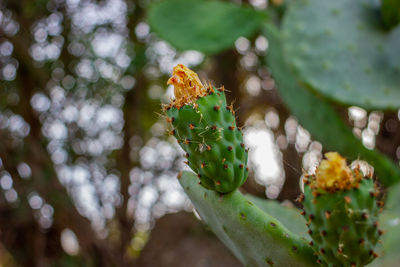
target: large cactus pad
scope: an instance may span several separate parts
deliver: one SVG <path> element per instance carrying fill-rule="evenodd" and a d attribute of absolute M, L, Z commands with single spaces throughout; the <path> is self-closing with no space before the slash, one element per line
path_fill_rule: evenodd
<path fill-rule="evenodd" d="M 399 51 L 400 43 L 400 26 L 390 31 L 385 31 L 380 13 L 379 1 L 363 0 L 298 0 L 291 4 L 283 22 L 284 50 L 291 65 L 297 73 L 299 78 L 314 89 L 335 100 L 348 104 L 353 104 L 370 109 L 374 108 L 383 109 L 395 109 L 400 107 L 400 55 Z"/>
<path fill-rule="evenodd" d="M 227 194 L 221 195 L 214 191 L 206 189 L 198 185 L 196 176 L 189 172 L 181 173 L 179 181 L 201 217 L 204 221 L 218 237 L 246 267 L 296 267 L 317 266 L 313 252 L 306 239 L 302 237 L 304 229 L 304 220 L 299 215 L 297 210 L 284 207 L 271 201 L 257 199 L 253 197 L 247 198 L 237 190 Z"/>

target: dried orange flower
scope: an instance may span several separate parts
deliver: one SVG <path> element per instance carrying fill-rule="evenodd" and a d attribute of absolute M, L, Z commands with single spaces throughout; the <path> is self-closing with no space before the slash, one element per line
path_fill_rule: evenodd
<path fill-rule="evenodd" d="M 172 105 L 178 108 L 182 107 L 182 106 L 187 104 L 194 103 L 198 97 L 205 96 L 207 92 L 200 80 L 197 74 L 182 64 L 178 64 L 178 65 L 174 67 L 172 77 L 168 80 L 167 84 L 172 84 L 174 87 L 174 91 L 175 99 Z"/>

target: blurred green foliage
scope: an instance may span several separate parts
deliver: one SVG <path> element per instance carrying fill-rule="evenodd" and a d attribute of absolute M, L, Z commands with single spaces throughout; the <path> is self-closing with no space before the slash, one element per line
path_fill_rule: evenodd
<path fill-rule="evenodd" d="M 232 46 L 236 39 L 242 36 L 247 37 L 251 36 L 256 31 L 266 14 L 252 9 L 238 6 L 234 4 L 215 1 L 181 0 L 173 0 L 169 1 L 160 1 L 152 5 L 148 12 L 148 20 L 154 32 L 161 38 L 167 41 L 180 50 L 197 50 L 209 54 L 214 54 Z"/>

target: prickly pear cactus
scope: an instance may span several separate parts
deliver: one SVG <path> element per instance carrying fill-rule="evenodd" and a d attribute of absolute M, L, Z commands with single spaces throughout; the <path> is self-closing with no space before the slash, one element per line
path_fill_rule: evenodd
<path fill-rule="evenodd" d="M 378 228 L 378 214 L 380 203 L 377 199 L 378 192 L 370 175 L 364 175 L 358 167 L 352 170 L 346 165 L 346 161 L 338 153 L 330 152 L 325 155 L 328 160 L 323 160 L 317 170 L 315 175 L 304 177 L 304 215 L 308 221 L 309 233 L 313 240 L 311 244 L 319 257 L 318 262 L 323 266 L 364 266 L 378 256 L 374 249 L 382 232 Z"/>
<path fill-rule="evenodd" d="M 196 74 L 183 65 L 179 64 L 174 69 L 173 76 L 169 79 L 168 84 L 174 85 L 174 92 L 176 99 L 172 101 L 170 105 L 164 108 L 167 115 L 167 121 L 171 123 L 173 127 L 172 133 L 176 138 L 181 147 L 187 152 L 186 156 L 188 165 L 197 173 L 201 184 L 205 187 L 223 193 L 231 192 L 244 183 L 248 175 L 247 160 L 247 150 L 244 145 L 241 131 L 236 125 L 234 111 L 232 105 L 227 105 L 224 92 L 224 88 L 216 89 L 209 85 L 205 88 Z"/>
<path fill-rule="evenodd" d="M 188 196 L 202 219 L 218 237 L 246 267 L 312 267 L 317 266 L 313 249 L 309 246 L 308 241 L 302 234 L 306 234 L 305 222 L 299 215 L 297 210 L 282 206 L 272 201 L 242 195 L 238 190 L 222 195 L 214 191 L 206 189 L 198 184 L 196 176 L 191 172 L 183 171 L 179 176 L 179 181 Z"/>
<path fill-rule="evenodd" d="M 283 49 L 289 64 L 297 75 L 299 80 L 313 89 L 333 100 L 370 109 L 398 109 L 400 105 L 399 99 L 400 95 L 400 54 L 397 50 L 400 46 L 400 28 L 395 28 L 391 31 L 387 31 L 382 25 L 380 15 L 380 1 L 362 0 L 297 0 L 291 2 L 282 23 L 283 43 Z"/>

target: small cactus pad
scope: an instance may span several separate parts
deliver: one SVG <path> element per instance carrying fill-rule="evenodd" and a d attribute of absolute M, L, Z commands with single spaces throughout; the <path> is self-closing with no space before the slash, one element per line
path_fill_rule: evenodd
<path fill-rule="evenodd" d="M 168 83 L 174 85 L 176 99 L 166 109 L 167 119 L 173 126 L 173 133 L 181 147 L 187 152 L 186 156 L 190 167 L 197 173 L 201 183 L 205 187 L 223 193 L 231 192 L 240 186 L 244 183 L 248 175 L 247 160 L 247 151 L 244 146 L 242 134 L 240 130 L 236 125 L 233 107 L 227 104 L 223 88 L 217 90 L 211 86 L 204 88 L 196 74 L 182 65 L 179 65 L 174 68 L 174 73 Z"/>
<path fill-rule="evenodd" d="M 327 160 L 322 161 L 315 175 L 304 177 L 304 215 L 308 221 L 309 233 L 313 240 L 313 247 L 319 259 L 323 266 L 364 266 L 377 257 L 375 247 L 382 232 L 378 228 L 378 215 L 379 207 L 377 199 L 378 192 L 370 175 L 364 175 L 358 167 L 352 170 L 346 165 L 346 161 L 337 153 L 326 153 Z"/>
<path fill-rule="evenodd" d="M 380 1 L 360 0 L 300 0 L 292 2 L 283 22 L 284 51 L 291 66 L 295 71 L 299 78 L 313 89 L 338 102 L 361 106 L 368 109 L 396 109 L 400 107 L 400 55 L 399 51 L 400 43 L 400 27 L 396 28 L 391 31 L 385 31 L 380 13 Z"/>

